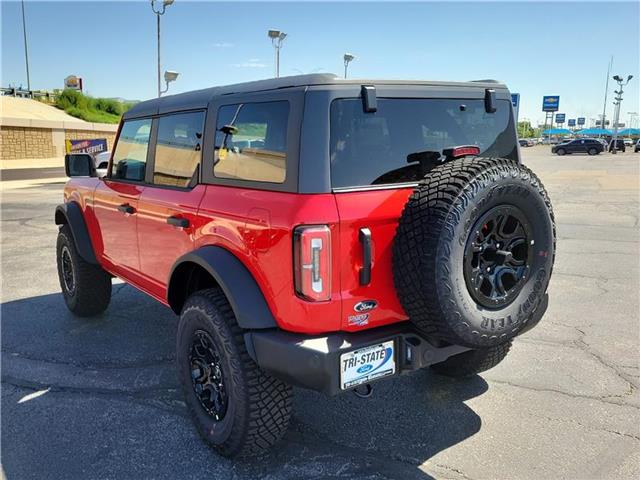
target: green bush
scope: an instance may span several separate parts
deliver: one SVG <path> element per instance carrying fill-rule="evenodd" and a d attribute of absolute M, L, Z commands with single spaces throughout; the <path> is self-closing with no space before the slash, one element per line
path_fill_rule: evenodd
<path fill-rule="evenodd" d="M 63 110 L 70 115 L 90 122 L 99 123 L 118 123 L 122 114 L 128 110 L 132 105 L 131 103 L 126 103 L 111 99 L 98 98 L 94 98 L 87 96 L 76 90 L 65 89 L 56 99 L 55 106 Z"/>

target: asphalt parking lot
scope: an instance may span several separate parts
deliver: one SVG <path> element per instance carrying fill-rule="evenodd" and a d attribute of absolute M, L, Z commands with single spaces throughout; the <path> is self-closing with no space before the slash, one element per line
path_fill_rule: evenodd
<path fill-rule="evenodd" d="M 88 321 L 72 317 L 63 304 L 56 276 L 54 206 L 61 201 L 63 183 L 55 179 L 2 182 L 2 296 L 1 319 L 2 361 L 2 470 L 6 479 L 51 478 L 80 479 L 103 478 L 255 478 L 532 479 L 640 479 L 639 260 L 640 154 L 550 156 L 548 146 L 523 149 L 524 162 L 542 178 L 552 198 L 558 229 L 557 259 L 550 288 L 550 307 L 540 326 L 516 340 L 513 351 L 501 365 L 482 375 L 464 381 L 441 378 L 426 370 L 377 385 L 371 399 L 360 399 L 349 393 L 332 399 L 309 391 L 295 390 L 293 426 L 278 449 L 262 460 L 235 462 L 216 456 L 200 441 L 187 414 L 173 367 L 176 318 L 169 310 L 129 286 L 116 285 L 111 305 L 102 317 Z"/>

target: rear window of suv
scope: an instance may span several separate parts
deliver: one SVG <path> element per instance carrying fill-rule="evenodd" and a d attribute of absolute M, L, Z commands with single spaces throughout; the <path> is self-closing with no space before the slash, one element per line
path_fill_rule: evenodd
<path fill-rule="evenodd" d="M 362 105 L 362 99 L 336 99 L 331 105 L 330 150 L 332 187 L 337 188 L 417 182 L 422 176 L 418 162 L 408 162 L 409 156 L 414 153 L 431 151 L 440 153 L 447 148 L 465 145 L 475 145 L 479 147 L 482 155 L 517 159 L 517 140 L 513 121 L 511 101 L 505 100 L 496 101 L 496 113 L 486 113 L 483 99 L 379 99 L 376 113 L 364 113 Z"/>

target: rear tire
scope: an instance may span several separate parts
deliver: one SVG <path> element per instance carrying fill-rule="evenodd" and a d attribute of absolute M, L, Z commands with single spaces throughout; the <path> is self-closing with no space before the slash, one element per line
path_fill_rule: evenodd
<path fill-rule="evenodd" d="M 57 241 L 57 262 L 58 274 L 63 296 L 68 309 L 76 315 L 82 317 L 90 317 L 101 313 L 108 307 L 111 298 L 112 286 L 111 276 L 99 266 L 85 261 L 78 253 L 69 226 L 64 224 L 60 229 Z"/>
<path fill-rule="evenodd" d="M 446 361 L 436 364 L 430 366 L 431 369 L 438 374 L 451 377 L 467 377 L 475 375 L 488 370 L 500 363 L 507 355 L 512 345 L 512 341 L 504 344 L 484 349 L 471 350 L 454 356 L 447 359 Z"/>
<path fill-rule="evenodd" d="M 506 159 L 477 157 L 454 160 L 434 168 L 416 188 L 404 208 L 397 229 L 393 247 L 393 275 L 398 298 L 411 321 L 428 336 L 448 343 L 477 348 L 485 348 L 506 343 L 523 329 L 544 298 L 552 270 L 555 252 L 555 225 L 550 201 L 539 179 L 525 166 Z"/>
<path fill-rule="evenodd" d="M 588 150 L 588 154 L 592 156 L 597 154 L 598 152 L 595 148 L 591 148 Z"/>
<path fill-rule="evenodd" d="M 244 332 L 237 324 L 233 311 L 222 291 L 218 287 L 194 293 L 186 302 L 183 308 L 178 327 L 176 353 L 179 375 L 187 404 L 198 432 L 204 440 L 220 454 L 227 457 L 260 455 L 265 452 L 280 440 L 287 431 L 292 409 L 291 386 L 263 372 L 248 354 L 243 336 Z"/>

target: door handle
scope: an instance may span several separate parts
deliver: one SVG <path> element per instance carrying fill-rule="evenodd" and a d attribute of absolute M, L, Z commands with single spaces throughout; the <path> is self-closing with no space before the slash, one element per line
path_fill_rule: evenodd
<path fill-rule="evenodd" d="M 167 218 L 167 224 L 182 228 L 186 228 L 189 227 L 190 223 L 188 219 L 180 217 L 175 216 L 171 216 Z"/>
<path fill-rule="evenodd" d="M 359 273 L 359 284 L 365 286 L 370 284 L 371 280 L 372 256 L 372 245 L 371 232 L 369 228 L 361 228 L 359 232 L 359 240 L 362 246 L 363 258 L 363 265 Z"/>
<path fill-rule="evenodd" d="M 117 207 L 120 212 L 127 214 L 133 214 L 135 211 L 134 207 L 133 207 L 127 203 L 123 204 L 122 204 Z"/>

